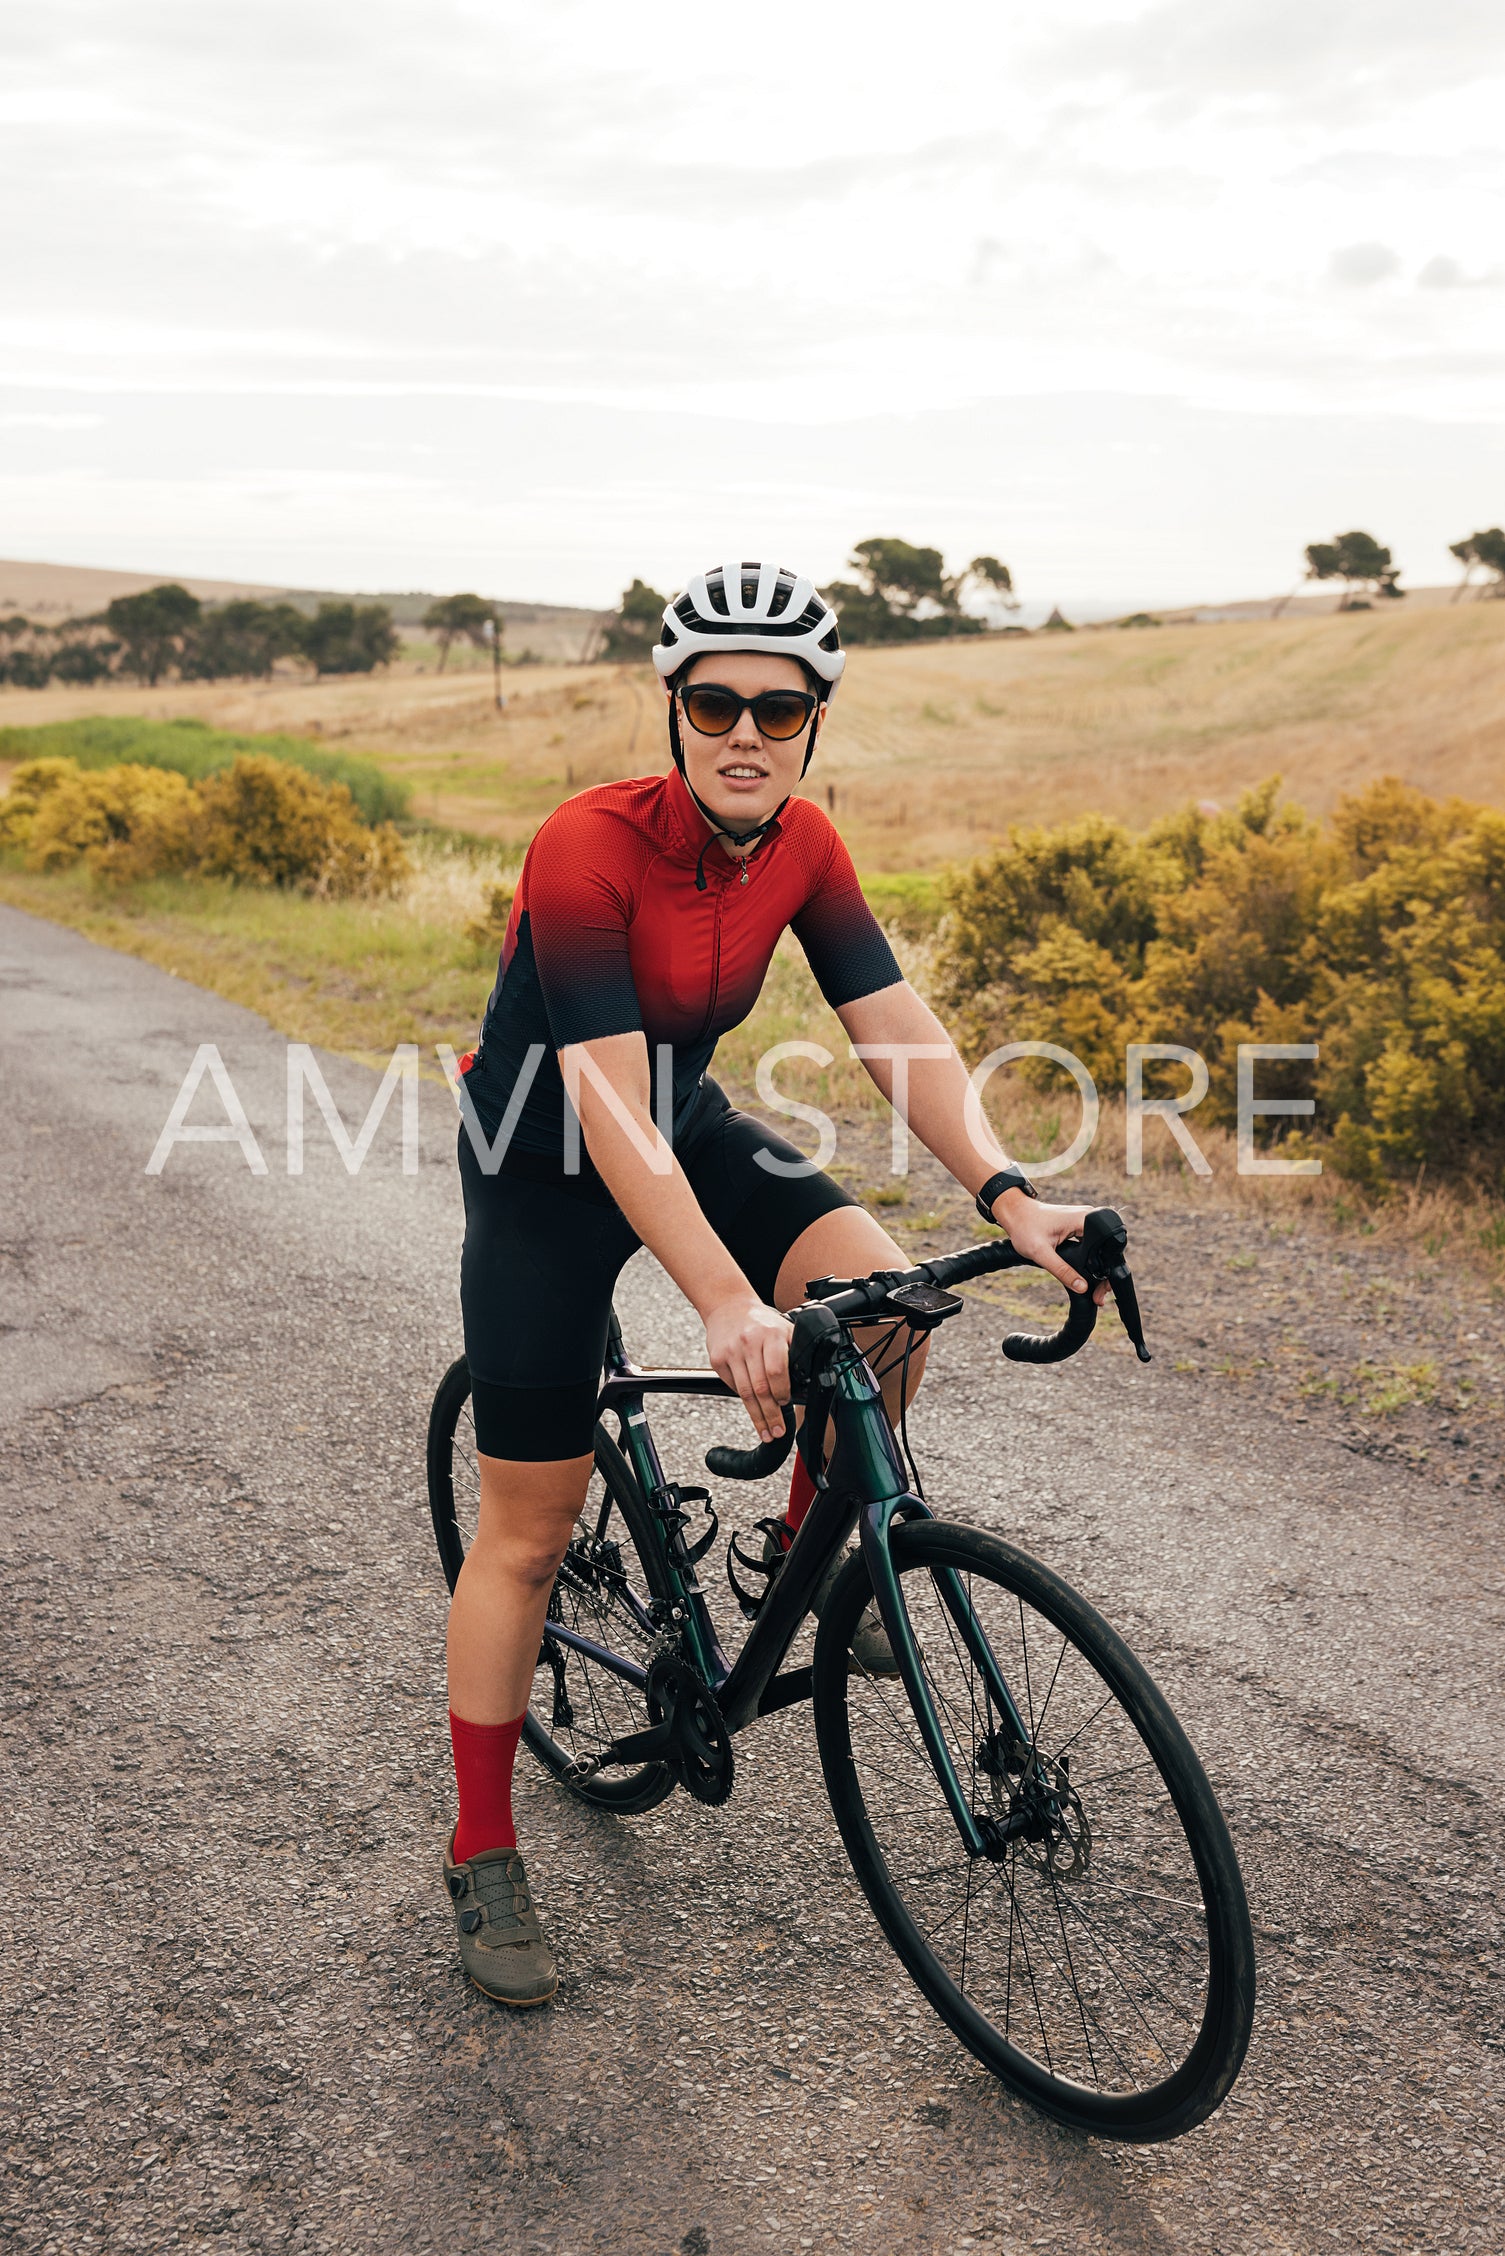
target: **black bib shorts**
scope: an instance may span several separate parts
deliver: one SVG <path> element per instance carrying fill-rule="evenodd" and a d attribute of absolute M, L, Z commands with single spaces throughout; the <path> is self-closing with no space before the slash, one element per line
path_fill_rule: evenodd
<path fill-rule="evenodd" d="M 461 1268 L 461 1303 L 477 1443 L 483 1455 L 544 1463 L 590 1454 L 613 1294 L 618 1275 L 641 1242 L 584 1154 L 580 1175 L 569 1177 L 553 1154 L 508 1149 L 496 1174 L 486 1175 L 463 1122 L 458 1137 L 466 1222 Z M 688 1124 L 676 1137 L 675 1152 L 708 1222 L 763 1300 L 773 1305 L 777 1272 L 793 1244 L 814 1219 L 857 1201 L 820 1170 L 781 1175 L 758 1163 L 759 1153 L 809 1169 L 802 1153 L 766 1126 L 733 1108 L 722 1090 L 709 1078 Z"/>

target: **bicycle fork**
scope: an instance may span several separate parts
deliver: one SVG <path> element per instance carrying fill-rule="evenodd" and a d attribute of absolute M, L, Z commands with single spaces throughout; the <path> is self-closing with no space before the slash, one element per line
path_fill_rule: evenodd
<path fill-rule="evenodd" d="M 892 1530 L 898 1522 L 935 1517 L 923 1500 L 906 1490 L 906 1475 L 878 1387 L 860 1354 L 835 1361 L 830 1378 L 851 1410 L 841 1423 L 842 1482 L 868 1497 L 858 1520 L 862 1553 L 882 1621 L 931 1766 L 969 1857 L 1000 1859 L 1030 1821 L 1019 1812 L 1000 1820 L 976 1813 L 958 1771 L 938 1715 L 891 1551 Z M 983 1683 L 990 1708 L 998 1714 L 1002 1731 L 1037 1765 L 1031 1735 L 956 1569 L 932 1569 L 936 1589 Z"/>

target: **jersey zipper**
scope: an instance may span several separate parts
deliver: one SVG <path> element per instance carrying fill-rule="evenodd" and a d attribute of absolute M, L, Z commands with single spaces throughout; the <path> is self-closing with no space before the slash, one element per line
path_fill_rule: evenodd
<path fill-rule="evenodd" d="M 719 997 L 719 978 L 721 951 L 722 916 L 727 892 L 727 880 L 718 873 L 713 926 L 711 980 L 706 1012 L 696 1040 L 702 1040 L 710 1030 Z"/>

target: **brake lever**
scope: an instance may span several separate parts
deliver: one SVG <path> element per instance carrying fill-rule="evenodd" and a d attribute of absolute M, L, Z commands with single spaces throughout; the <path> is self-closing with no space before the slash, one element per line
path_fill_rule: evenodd
<path fill-rule="evenodd" d="M 1120 1263 L 1106 1275 L 1123 1328 L 1134 1347 L 1140 1364 L 1147 1364 L 1153 1359 L 1145 1343 L 1136 1289 L 1132 1275 L 1125 1264 Z"/>
<path fill-rule="evenodd" d="M 1085 1220 L 1079 1239 L 1063 1239 L 1055 1250 L 1089 1288 L 1073 1297 L 1062 1328 L 1054 1334 L 1013 1331 L 1004 1342 L 1004 1352 L 1012 1363 L 1061 1363 L 1090 1339 L 1098 1311 L 1092 1295 L 1100 1284 L 1107 1285 L 1140 1363 L 1148 1363 L 1152 1355 L 1144 1343 L 1144 1323 L 1139 1318 L 1139 1297 L 1128 1271 L 1128 1234 L 1123 1217 L 1108 1207 L 1095 1207 Z"/>
<path fill-rule="evenodd" d="M 1122 1326 L 1142 1365 L 1153 1360 L 1146 1345 L 1135 1285 L 1126 1261 L 1127 1229 L 1117 1211 L 1103 1208 L 1088 1214 L 1081 1239 L 1064 1242 L 1058 1250 L 1063 1258 L 1085 1278 L 1090 1289 L 1105 1281 L 1112 1292 Z"/>

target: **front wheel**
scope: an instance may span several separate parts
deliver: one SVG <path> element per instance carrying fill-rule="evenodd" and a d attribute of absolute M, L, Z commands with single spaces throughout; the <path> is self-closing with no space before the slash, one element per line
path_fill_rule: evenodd
<path fill-rule="evenodd" d="M 933 1702 L 964 1790 L 992 1851 L 970 1859 L 946 1806 L 901 1681 L 848 1674 L 846 1646 L 872 1591 L 860 1557 L 845 1569 L 825 1609 L 815 1653 L 815 1721 L 828 1792 L 850 1861 L 888 1939 L 935 2010 L 992 2073 L 1043 2110 L 1090 2133 L 1140 2142 L 1173 2138 L 1207 2118 L 1233 2085 L 1250 2038 L 1254 1993 L 1253 1945 L 1245 1893 L 1226 1825 L 1196 1755 L 1151 1677 L 1089 1605 L 1049 1570 L 994 1535 L 933 1520 L 894 1527 L 891 1547 Z M 1024 1726 L 1022 1735 L 1001 1712 L 990 1655 Z"/>
<path fill-rule="evenodd" d="M 578 1779 L 569 1774 L 580 1760 L 601 1754 L 614 1738 L 645 1729 L 651 1720 L 644 1694 L 601 1660 L 549 1633 L 555 1623 L 647 1671 L 661 1634 L 654 1611 L 673 1596 L 658 1526 L 627 1461 L 603 1428 L 596 1427 L 595 1466 L 568 1551 L 555 1579 L 522 1740 L 546 1768 L 582 1800 L 624 1814 L 638 1814 L 662 1802 L 675 1788 L 674 1774 L 660 1763 Z M 427 1448 L 428 1495 L 435 1535 L 447 1583 L 453 1593 L 477 1524 L 480 1481 L 468 1366 L 463 1356 L 445 1374 L 431 1408 Z"/>

